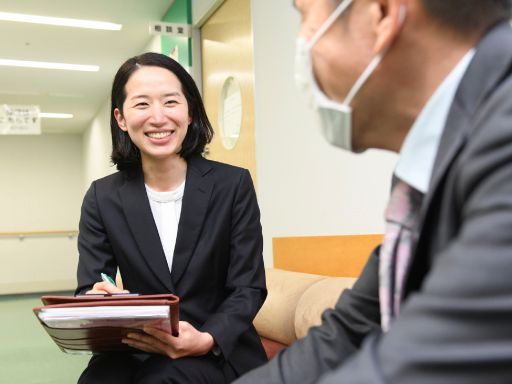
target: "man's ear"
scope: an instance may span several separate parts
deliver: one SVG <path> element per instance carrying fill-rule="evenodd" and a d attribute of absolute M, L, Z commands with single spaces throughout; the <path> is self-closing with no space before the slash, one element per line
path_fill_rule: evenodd
<path fill-rule="evenodd" d="M 377 0 L 375 6 L 379 6 L 380 19 L 376 24 L 376 34 L 377 36 L 374 47 L 374 51 L 376 54 L 385 52 L 389 48 L 396 38 L 405 18 L 406 5 L 404 0 Z"/>
<path fill-rule="evenodd" d="M 115 107 L 114 112 L 114 116 L 117 122 L 120 129 L 126 132 L 127 130 L 124 117 L 122 115 L 119 109 Z"/>

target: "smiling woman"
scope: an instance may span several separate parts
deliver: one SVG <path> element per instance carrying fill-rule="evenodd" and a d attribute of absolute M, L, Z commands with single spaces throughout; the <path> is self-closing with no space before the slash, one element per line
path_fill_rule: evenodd
<path fill-rule="evenodd" d="M 158 329 L 147 328 L 144 335 L 131 335 L 123 342 L 138 350 L 137 354 L 112 353 L 94 355 L 80 379 L 79 383 L 118 383 L 167 382 L 170 377 L 176 383 L 228 383 L 239 375 L 263 363 L 266 357 L 252 322 L 266 295 L 262 253 L 262 237 L 259 210 L 251 178 L 247 170 L 206 160 L 201 155 L 213 132 L 196 85 L 188 73 L 176 62 L 167 56 L 155 53 L 147 53 L 128 60 L 119 68 L 113 83 L 111 112 L 112 160 L 120 172 L 93 182 L 84 199 L 80 220 L 78 282 L 76 293 L 94 294 L 124 292 L 112 284 L 99 279 L 102 273 L 112 277 L 119 267 L 126 291 L 144 294 L 175 293 L 180 297 L 180 334 L 177 338 Z"/>
<path fill-rule="evenodd" d="M 179 153 L 187 133 L 188 126 L 192 120 L 189 114 L 187 100 L 183 93 L 180 81 L 173 73 L 164 68 L 152 66 L 145 66 L 134 72 L 125 86 L 126 98 L 121 108 L 114 108 L 114 114 L 119 128 L 128 134 L 131 140 L 139 150 L 144 166 L 154 166 L 166 162 L 184 162 Z"/>
<path fill-rule="evenodd" d="M 202 153 L 206 144 L 210 141 L 213 135 L 213 130 L 207 116 L 198 90 L 193 80 L 180 64 L 164 55 L 149 53 L 129 59 L 121 66 L 114 80 L 112 89 L 111 128 L 113 143 L 112 160 L 119 170 L 126 170 L 141 164 L 141 157 L 146 148 L 139 148 L 135 124 L 146 124 L 146 129 L 142 128 L 140 135 L 144 136 L 149 132 L 156 138 L 172 128 L 173 132 L 179 131 L 178 138 L 172 141 L 180 145 L 174 149 L 179 149 L 179 157 L 184 158 Z"/>

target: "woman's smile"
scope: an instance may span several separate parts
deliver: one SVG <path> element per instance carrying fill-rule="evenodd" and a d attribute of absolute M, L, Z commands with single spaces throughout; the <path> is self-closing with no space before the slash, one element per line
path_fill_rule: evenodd
<path fill-rule="evenodd" d="M 145 134 L 146 136 L 152 139 L 156 139 L 159 140 L 167 138 L 174 134 L 175 130 L 168 130 L 170 131 L 166 131 L 146 132 Z"/>

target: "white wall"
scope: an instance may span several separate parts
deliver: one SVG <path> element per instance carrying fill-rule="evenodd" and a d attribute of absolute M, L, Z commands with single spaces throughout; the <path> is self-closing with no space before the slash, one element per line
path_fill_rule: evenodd
<path fill-rule="evenodd" d="M 83 189 L 82 154 L 81 139 L 80 135 L 67 135 L 50 134 L 38 136 L 0 136 L 0 176 L 1 180 L 0 219 L 0 232 L 77 230 Z M 76 238 L 50 237 L 46 238 L 26 238 L 22 240 L 15 238 L 0 238 L 0 294 L 51 290 L 72 289 L 75 285 L 74 273 L 77 260 Z"/>
<path fill-rule="evenodd" d="M 322 138 L 304 96 L 297 92 L 294 81 L 294 62 L 295 42 L 300 20 L 297 12 L 292 5 L 292 1 L 252 0 L 255 85 L 255 110 L 258 192 L 265 243 L 264 253 L 266 265 L 272 265 L 272 238 L 283 236 L 332 235 L 349 234 L 382 233 L 384 229 L 383 214 L 389 192 L 391 175 L 397 155 L 380 151 L 370 151 L 361 155 L 353 155 L 329 146 Z"/>
<path fill-rule="evenodd" d="M 200 27 L 215 11 L 225 0 L 192 0 L 192 24 L 197 27 Z"/>
<path fill-rule="evenodd" d="M 0 178 L 1 182 L 0 205 L 0 232 L 68 230 L 77 230 L 83 196 L 92 181 L 116 171 L 110 162 L 111 143 L 109 122 L 110 102 L 107 94 L 105 102 L 83 135 L 54 135 L 50 134 L 38 136 L 0 136 Z M 58 237 L 47 238 L 26 238 L 22 240 L 15 238 L 0 238 L 0 294 L 35 292 L 45 292 L 74 289 L 76 285 L 75 275 L 78 256 L 76 238 Z M 148 44 L 144 51 L 152 50 L 160 52 L 160 38 L 155 36 Z"/>
<path fill-rule="evenodd" d="M 110 115 L 110 105 L 106 102 L 93 120 L 92 124 L 88 128 L 83 135 L 83 146 L 84 190 L 88 189 L 92 181 L 96 179 L 107 175 L 115 171 L 115 167 L 110 163 L 111 143 L 110 127 L 109 123 Z"/>

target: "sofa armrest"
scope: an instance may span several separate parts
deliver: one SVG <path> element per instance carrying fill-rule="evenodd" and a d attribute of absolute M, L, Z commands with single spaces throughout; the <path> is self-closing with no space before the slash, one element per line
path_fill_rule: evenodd
<path fill-rule="evenodd" d="M 295 327 L 295 310 L 299 300 L 308 287 L 326 277 L 271 268 L 266 268 L 266 274 L 268 294 L 267 299 L 254 320 L 255 327 L 259 335 L 272 340 L 288 345 L 292 343 L 296 340 Z"/>
<path fill-rule="evenodd" d="M 334 307 L 343 290 L 351 288 L 357 278 L 343 277 L 329 277 L 316 282 L 307 288 L 298 300 L 295 311 L 295 320 L 294 325 L 297 339 L 304 337 L 312 326 L 321 325 L 321 315 L 326 309 Z"/>

